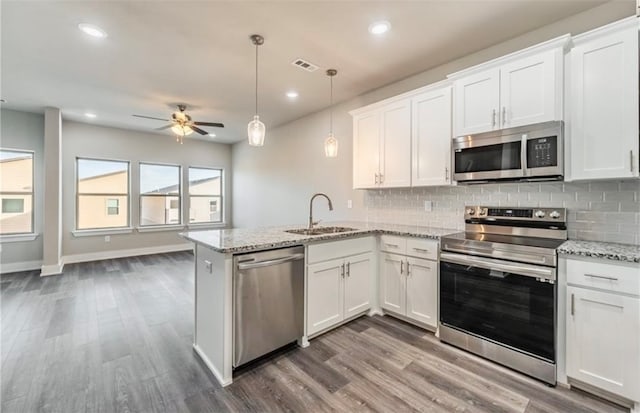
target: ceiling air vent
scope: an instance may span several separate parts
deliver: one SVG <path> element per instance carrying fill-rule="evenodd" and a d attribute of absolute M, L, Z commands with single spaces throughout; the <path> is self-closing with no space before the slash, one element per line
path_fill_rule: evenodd
<path fill-rule="evenodd" d="M 292 62 L 292 65 L 296 66 L 300 68 L 309 72 L 313 72 L 320 68 L 316 65 L 305 60 L 301 59 L 297 59 Z"/>

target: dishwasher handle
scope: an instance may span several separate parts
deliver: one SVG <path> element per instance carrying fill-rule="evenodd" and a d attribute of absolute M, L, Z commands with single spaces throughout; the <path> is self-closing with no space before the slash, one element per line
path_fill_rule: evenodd
<path fill-rule="evenodd" d="M 264 267 L 288 262 L 297 260 L 304 259 L 304 253 L 299 253 L 297 254 L 291 255 L 280 258 L 268 260 L 260 261 L 251 261 L 238 263 L 238 270 L 245 270 Z"/>

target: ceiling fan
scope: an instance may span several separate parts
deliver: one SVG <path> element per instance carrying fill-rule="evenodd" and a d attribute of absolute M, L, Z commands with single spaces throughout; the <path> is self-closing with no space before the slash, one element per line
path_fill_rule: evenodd
<path fill-rule="evenodd" d="M 186 105 L 182 104 L 177 105 L 178 109 L 179 110 L 171 114 L 171 119 L 165 119 L 141 115 L 132 115 L 135 117 L 172 122 L 155 130 L 162 130 L 170 128 L 176 135 L 183 136 L 189 135 L 194 131 L 202 135 L 207 135 L 208 132 L 198 127 L 199 126 L 218 127 L 223 128 L 225 124 L 213 122 L 203 122 L 193 121 L 191 117 L 186 112 Z"/>

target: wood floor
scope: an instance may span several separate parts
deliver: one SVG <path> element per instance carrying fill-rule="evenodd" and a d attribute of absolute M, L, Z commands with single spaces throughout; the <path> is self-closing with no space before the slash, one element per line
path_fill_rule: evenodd
<path fill-rule="evenodd" d="M 231 386 L 222 389 L 210 376 L 191 350 L 193 323 L 193 255 L 185 252 L 67 265 L 64 275 L 40 278 L 36 272 L 8 274 L 1 277 L 1 412 L 221 412 L 225 411 L 276 412 L 372 411 L 387 412 L 417 411 L 460 412 L 620 412 L 625 410 L 580 392 L 547 386 L 438 342 L 432 334 L 388 317 L 364 317 L 314 340 L 308 349 L 292 348 L 239 373 Z"/>

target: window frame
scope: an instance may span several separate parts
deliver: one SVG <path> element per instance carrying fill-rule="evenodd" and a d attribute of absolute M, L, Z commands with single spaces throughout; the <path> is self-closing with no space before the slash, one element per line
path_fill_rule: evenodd
<path fill-rule="evenodd" d="M 226 208 L 224 207 L 225 189 L 224 179 L 225 175 L 225 171 L 223 167 L 202 166 L 196 165 L 189 165 L 187 168 L 186 178 L 187 184 L 185 198 L 188 198 L 188 207 L 187 216 L 188 226 L 192 227 L 209 226 L 222 226 L 226 225 Z M 218 208 L 220 212 L 220 221 L 191 222 L 190 218 L 191 206 L 191 197 L 214 197 L 217 195 L 191 195 L 190 190 L 189 169 L 193 169 L 215 170 L 220 172 L 220 191 Z"/>
<path fill-rule="evenodd" d="M 24 232 L 17 232 L 0 234 L 0 239 L 9 239 L 10 237 L 31 236 L 35 235 L 35 213 L 36 209 L 35 190 L 35 175 L 36 169 L 35 154 L 35 150 L 23 149 L 17 149 L 0 147 L 0 151 L 15 152 L 30 154 L 32 163 L 31 172 L 31 192 L 18 192 L 2 191 L 0 187 L 0 196 L 7 195 L 18 195 L 31 194 L 31 208 L 30 231 Z"/>
<path fill-rule="evenodd" d="M 127 160 L 103 158 L 76 156 L 75 159 L 75 229 L 72 233 L 76 234 L 98 232 L 108 232 L 112 231 L 116 232 L 131 229 L 131 161 Z M 79 160 L 127 163 L 127 194 L 105 193 L 93 193 L 83 194 L 79 193 L 79 179 L 78 170 Z M 103 196 L 107 197 L 111 196 L 116 197 L 126 196 L 127 204 L 125 209 L 128 213 L 127 217 L 127 221 L 124 226 L 112 227 L 101 227 L 79 228 L 79 199 L 81 195 Z"/>
<path fill-rule="evenodd" d="M 183 168 L 181 164 L 140 161 L 138 164 L 138 209 L 138 228 L 145 229 L 172 227 L 183 226 L 183 213 L 184 209 L 183 198 Z M 141 181 L 142 177 L 141 170 L 142 165 L 165 166 L 178 168 L 178 195 L 154 194 L 142 194 Z M 173 198 L 177 197 L 179 206 L 179 223 L 151 224 L 142 224 L 142 197 L 161 197 L 166 198 L 171 197 Z"/>

